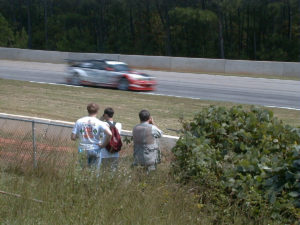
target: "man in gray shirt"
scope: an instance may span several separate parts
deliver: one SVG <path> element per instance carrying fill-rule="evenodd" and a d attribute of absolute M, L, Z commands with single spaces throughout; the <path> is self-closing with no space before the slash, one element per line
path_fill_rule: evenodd
<path fill-rule="evenodd" d="M 133 130 L 134 154 L 134 166 L 138 165 L 143 166 L 147 169 L 147 172 L 149 172 L 156 169 L 156 165 L 160 162 L 160 153 L 158 140 L 162 135 L 162 131 L 155 126 L 152 118 L 148 110 L 142 110 L 139 114 L 140 121 L 141 123 L 135 126 Z"/>

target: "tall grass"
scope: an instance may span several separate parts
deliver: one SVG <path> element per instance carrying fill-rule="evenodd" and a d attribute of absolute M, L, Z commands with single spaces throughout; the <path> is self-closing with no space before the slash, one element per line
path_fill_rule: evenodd
<path fill-rule="evenodd" d="M 130 168 L 132 157 L 126 156 L 120 163 L 118 172 L 113 173 L 101 170 L 100 175 L 91 169 L 81 169 L 75 161 L 63 169 L 56 169 L 46 164 L 35 169 L 20 170 L 2 169 L 0 173 L 0 190 L 18 194 L 23 197 L 19 198 L 9 195 L 0 195 L 0 224 L 131 224 L 141 225 L 150 224 L 268 224 L 281 224 L 271 221 L 262 211 L 256 218 L 246 214 L 247 210 L 226 196 L 217 196 L 215 190 L 204 190 L 200 193 L 195 193 L 191 185 L 180 186 L 170 174 L 167 164 L 162 165 L 153 173 L 148 175 L 140 168 Z M 43 200 L 42 204 L 31 199 Z"/>
<path fill-rule="evenodd" d="M 78 164 L 77 153 L 74 143 L 59 142 L 65 144 L 66 150 L 59 147 L 58 140 L 54 139 L 37 139 L 38 153 L 38 165 L 34 169 L 31 158 L 32 146 L 24 144 L 29 140 L 21 138 L 18 147 L 16 143 L 1 145 L 1 157 L 7 157 L 7 153 L 12 153 L 11 162 L 6 159 L 0 161 L 0 190 L 9 194 L 0 194 L 0 224 L 106 224 L 128 224 L 132 225 L 163 224 L 239 224 L 281 224 L 280 221 L 272 220 L 267 208 L 261 209 L 256 213 L 250 212 L 247 206 L 219 192 L 217 188 L 207 188 L 205 182 L 199 189 L 199 185 L 195 190 L 194 184 L 180 185 L 169 171 L 171 154 L 167 151 L 163 151 L 162 164 L 158 165 L 158 170 L 148 175 L 140 168 L 131 168 L 132 156 L 132 143 L 126 144 L 122 152 L 118 171 L 112 172 L 101 169 L 100 173 L 90 169 L 82 169 Z M 21 194 L 20 198 L 8 193 Z M 42 203 L 32 200 L 34 199 L 42 200 Z M 26 154 L 30 157 L 22 157 Z"/>

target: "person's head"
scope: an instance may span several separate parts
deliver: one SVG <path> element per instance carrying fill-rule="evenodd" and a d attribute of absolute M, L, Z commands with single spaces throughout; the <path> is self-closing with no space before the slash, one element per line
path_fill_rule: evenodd
<path fill-rule="evenodd" d="M 141 122 L 144 122 L 149 121 L 150 117 L 150 112 L 147 110 L 141 110 L 139 113 L 139 117 Z"/>
<path fill-rule="evenodd" d="M 98 113 L 99 109 L 99 105 L 95 103 L 91 103 L 87 105 L 87 110 L 89 115 L 96 115 Z"/>
<path fill-rule="evenodd" d="M 113 118 L 114 112 L 115 111 L 111 108 L 109 107 L 104 110 L 103 118 L 106 120 Z"/>

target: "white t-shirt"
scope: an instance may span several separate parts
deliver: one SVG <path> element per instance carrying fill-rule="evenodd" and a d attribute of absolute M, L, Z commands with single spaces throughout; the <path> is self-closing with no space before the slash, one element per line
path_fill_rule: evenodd
<path fill-rule="evenodd" d="M 106 158 L 119 157 L 119 152 L 111 153 L 105 148 L 101 149 L 101 158 Z M 122 124 L 120 123 L 116 123 L 116 125 L 115 125 L 119 133 L 120 134 L 121 134 L 122 126 Z M 106 122 L 107 126 L 109 126 L 108 122 L 107 124 Z M 113 123 L 113 121 L 109 121 L 112 123 Z"/>
<path fill-rule="evenodd" d="M 86 116 L 77 120 L 74 127 L 72 131 L 72 133 L 77 135 L 78 136 L 80 140 L 79 147 L 83 148 L 83 150 L 90 150 L 99 149 L 99 145 L 98 144 L 100 143 L 101 139 L 104 135 L 104 130 L 107 129 L 108 125 L 107 123 L 101 121 L 95 117 Z"/>

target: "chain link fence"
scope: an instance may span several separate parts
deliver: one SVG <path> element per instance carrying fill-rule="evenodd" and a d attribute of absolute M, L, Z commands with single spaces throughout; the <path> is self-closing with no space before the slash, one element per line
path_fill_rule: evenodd
<path fill-rule="evenodd" d="M 45 163 L 49 164 L 50 162 L 53 166 L 62 167 L 76 156 L 77 150 L 77 143 L 70 140 L 71 131 L 73 126 L 71 125 L 67 125 L 44 122 L 33 120 L 12 118 L 0 116 L 0 161 L 1 165 L 31 166 L 34 168 Z"/>
<path fill-rule="evenodd" d="M 58 121 L 48 121 L 44 119 L 31 119 L 14 116 L 0 115 L 0 166 L 10 165 L 23 167 L 26 166 L 29 168 L 35 168 L 39 166 L 46 165 L 53 167 L 62 167 L 77 159 L 77 146 L 78 142 L 71 141 L 70 137 L 73 126 L 72 124 L 64 124 L 68 122 Z M 127 156 L 132 156 L 133 152 L 132 134 L 128 131 L 122 131 L 121 135 L 123 140 L 123 146 L 119 156 L 122 158 L 127 158 Z M 170 152 L 171 147 L 175 145 L 177 139 L 171 138 L 166 135 L 162 140 L 161 144 L 162 156 L 168 161 L 171 159 Z"/>

